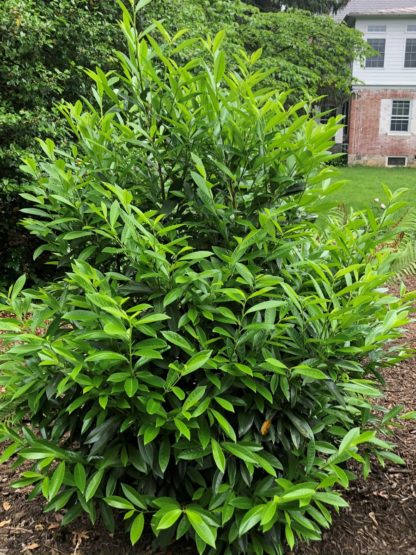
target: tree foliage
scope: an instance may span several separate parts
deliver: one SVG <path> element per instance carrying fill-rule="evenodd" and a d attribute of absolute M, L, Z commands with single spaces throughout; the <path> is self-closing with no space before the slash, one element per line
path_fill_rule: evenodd
<path fill-rule="evenodd" d="M 372 214 L 356 214 L 350 222 L 331 221 L 324 230 L 314 223 L 309 210 L 331 186 L 330 149 L 338 123 L 334 117 L 324 126 L 309 118 L 307 104 L 288 105 L 288 95 L 265 86 L 266 74 L 257 68 L 261 52 L 239 54 L 233 67 L 227 64 L 221 33 L 202 43 L 205 57 L 177 59 L 180 52 L 195 48 L 196 42 L 170 33 L 160 25 L 138 36 L 134 20 L 125 8 L 123 26 L 129 53 L 117 52 L 118 66 L 113 72 L 88 71 L 94 83 L 93 102 L 81 101 L 62 107 L 73 140 L 58 146 L 51 139 L 41 142 L 43 157 L 26 159 L 25 169 L 32 182 L 27 190 L 26 226 L 43 244 L 65 275 L 39 289 L 25 289 L 23 276 L 2 297 L 0 328 L 10 349 L 1 355 L 0 385 L 6 388 L 0 412 L 13 408 L 15 416 L 1 427 L 1 438 L 11 441 L 0 460 L 14 456 L 16 466 L 24 465 L 16 487 L 35 486 L 30 497 L 45 496 L 48 510 L 65 510 L 64 525 L 85 511 L 93 523 L 100 517 L 111 531 L 115 529 L 114 511 L 123 512 L 132 543 L 137 543 L 145 527 L 151 528 L 162 546 L 184 536 L 194 541 L 199 554 L 283 554 L 286 543 L 292 548 L 296 539 L 318 539 L 331 522 L 330 508 L 347 505 L 340 492 L 355 477 L 344 465 L 351 458 L 368 474 L 372 458 L 399 461 L 385 435 L 396 411 L 372 410 L 371 398 L 380 395 L 376 382 L 379 368 L 403 357 L 394 341 L 407 318 L 408 306 L 384 290 L 388 257 L 378 246 L 390 236 L 398 206 L 393 196 L 379 223 Z"/>
<path fill-rule="evenodd" d="M 351 65 L 354 60 L 363 59 L 368 51 L 367 45 L 363 41 L 361 33 L 344 25 L 340 25 L 328 16 L 311 16 L 308 12 L 296 11 L 291 13 L 279 12 L 269 12 L 247 18 L 243 35 L 244 46 L 251 51 L 261 47 L 263 51 L 264 68 L 270 68 L 273 86 L 288 88 L 294 91 L 294 98 L 309 96 L 325 95 L 333 105 L 341 105 L 349 96 L 352 83 Z"/>
<path fill-rule="evenodd" d="M 120 12 L 115 2 L 89 2 L 85 0 L 5 0 L 0 7 L 0 121 L 1 125 L 0 148 L 1 178 L 7 182 L 15 180 L 20 157 L 28 146 L 32 148 L 35 137 L 60 133 L 54 128 L 59 121 L 53 111 L 54 105 L 62 99 L 73 100 L 80 95 L 88 95 L 82 68 L 100 66 L 110 68 L 112 48 L 120 44 L 116 40 L 122 36 L 116 32 L 116 22 Z"/>

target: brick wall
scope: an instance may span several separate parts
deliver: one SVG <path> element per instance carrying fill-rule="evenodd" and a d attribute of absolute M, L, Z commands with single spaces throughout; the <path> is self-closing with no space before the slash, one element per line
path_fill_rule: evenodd
<path fill-rule="evenodd" d="M 358 89 L 354 91 L 350 105 L 349 128 L 349 148 L 348 153 L 349 164 L 355 165 L 386 166 L 386 157 L 407 156 L 407 165 L 416 167 L 416 88 L 408 89 L 387 89 Z M 391 100 L 411 100 L 409 134 L 390 134 Z"/>

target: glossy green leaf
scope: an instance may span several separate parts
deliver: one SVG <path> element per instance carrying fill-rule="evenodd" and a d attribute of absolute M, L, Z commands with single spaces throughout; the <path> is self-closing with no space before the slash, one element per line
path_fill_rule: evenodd
<path fill-rule="evenodd" d="M 49 488 L 49 493 L 48 498 L 49 500 L 55 497 L 62 485 L 64 479 L 66 466 L 63 460 L 57 467 L 53 473 L 50 479 Z"/>
<path fill-rule="evenodd" d="M 145 522 L 143 513 L 139 513 L 134 519 L 130 529 L 130 540 L 132 545 L 135 545 L 139 540 L 142 535 L 144 527 Z"/>
<path fill-rule="evenodd" d="M 81 463 L 77 463 L 74 468 L 74 480 L 75 484 L 82 494 L 83 493 L 84 493 L 86 485 L 86 473 L 84 467 Z"/>
<path fill-rule="evenodd" d="M 217 467 L 224 475 L 225 471 L 226 462 L 224 453 L 219 443 L 213 438 L 211 440 L 211 447 L 214 460 Z"/>
<path fill-rule="evenodd" d="M 188 519 L 192 527 L 195 531 L 198 536 L 207 544 L 214 548 L 216 547 L 216 529 L 208 524 L 204 519 L 201 514 L 191 510 L 187 509 L 185 512 Z"/>
<path fill-rule="evenodd" d="M 119 496 L 110 496 L 104 498 L 105 502 L 110 506 L 117 509 L 126 510 L 132 510 L 134 509 L 134 505 L 127 500 Z"/>
<path fill-rule="evenodd" d="M 225 433 L 231 440 L 235 442 L 236 440 L 236 435 L 234 430 L 230 423 L 227 420 L 222 414 L 217 411 L 213 409 L 210 409 L 210 412 L 214 417 L 217 421 L 220 426 Z"/>
<path fill-rule="evenodd" d="M 157 525 L 157 530 L 162 530 L 167 529 L 173 526 L 180 517 L 182 514 L 182 510 L 180 509 L 173 509 L 164 513 Z"/>
<path fill-rule="evenodd" d="M 91 499 L 93 498 L 99 487 L 101 483 L 102 479 L 104 475 L 104 471 L 103 470 L 99 470 L 88 480 L 85 492 L 85 498 L 87 502 Z"/>
<path fill-rule="evenodd" d="M 196 354 L 189 359 L 186 364 L 184 373 L 187 374 L 195 371 L 204 366 L 211 357 L 212 351 L 206 350 Z"/>

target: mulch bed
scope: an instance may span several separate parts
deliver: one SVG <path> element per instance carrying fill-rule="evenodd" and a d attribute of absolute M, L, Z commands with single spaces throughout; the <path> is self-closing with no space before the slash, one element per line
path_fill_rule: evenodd
<path fill-rule="evenodd" d="M 334 517 L 334 523 L 330 530 L 324 532 L 322 541 L 300 546 L 296 551 L 296 555 L 416 555 L 416 421 L 408 421 L 395 431 L 393 439 L 398 446 L 397 451 L 407 463 L 405 467 L 390 465 L 383 469 L 375 465 L 368 479 L 354 482 L 346 496 L 351 506 Z M 151 537 L 145 537 L 136 548 L 130 546 L 121 525 L 113 537 L 100 526 L 93 527 L 85 517 L 65 528 L 60 527 L 60 514 L 42 513 L 42 500 L 28 501 L 26 497 L 27 490 L 13 490 L 9 484 L 18 477 L 9 464 L 0 465 L 0 555 L 107 555 L 155 555 L 163 552 L 152 551 Z M 416 410 L 416 357 L 384 371 L 386 398 L 381 402 L 389 408 L 399 404 L 405 406 L 406 410 Z M 169 555 L 196 555 L 196 548 L 185 545 L 176 545 L 162 553 Z M 416 322 L 407 327 L 405 341 L 416 347 Z M 408 289 L 416 289 L 416 278 L 407 282 Z"/>

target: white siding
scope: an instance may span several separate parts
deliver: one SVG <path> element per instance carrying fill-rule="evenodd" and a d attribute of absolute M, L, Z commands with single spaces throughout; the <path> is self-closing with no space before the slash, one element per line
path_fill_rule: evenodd
<path fill-rule="evenodd" d="M 407 25 L 412 24 L 416 24 L 416 17 L 410 17 L 390 18 L 384 17 L 382 18 L 357 18 L 356 24 L 356 28 L 364 33 L 365 38 L 386 38 L 386 46 L 384 68 L 369 68 L 361 67 L 359 62 L 355 62 L 353 68 L 353 73 L 355 78 L 367 85 L 382 86 L 416 86 L 416 68 L 404 68 L 406 38 L 416 38 L 416 32 L 407 32 Z M 368 25 L 386 25 L 386 33 L 374 32 L 368 32 Z"/>

